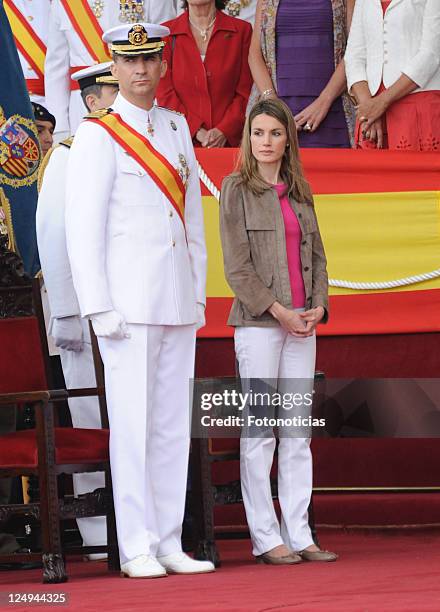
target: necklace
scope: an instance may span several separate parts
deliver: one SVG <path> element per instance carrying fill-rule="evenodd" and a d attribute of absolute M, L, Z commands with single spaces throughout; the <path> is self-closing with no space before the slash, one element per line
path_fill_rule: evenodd
<path fill-rule="evenodd" d="M 120 0 L 119 4 L 120 10 L 119 21 L 126 23 L 135 23 L 144 20 L 144 0 Z"/>
<path fill-rule="evenodd" d="M 189 16 L 189 21 L 192 26 L 199 32 L 202 38 L 203 42 L 205 42 L 206 43 L 209 30 L 211 29 L 214 24 L 216 19 L 216 14 L 213 19 L 204 30 L 200 28 L 192 21 L 190 17 Z"/>
<path fill-rule="evenodd" d="M 91 8 L 94 14 L 98 19 L 102 16 L 104 8 L 104 1 L 102 0 L 94 0 L 93 4 L 92 4 Z"/>

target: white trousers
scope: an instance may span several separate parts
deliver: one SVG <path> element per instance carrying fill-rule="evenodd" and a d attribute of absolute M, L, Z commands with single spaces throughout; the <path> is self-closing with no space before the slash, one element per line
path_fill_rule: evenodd
<path fill-rule="evenodd" d="M 194 375 L 195 325 L 169 326 L 129 324 L 130 338 L 122 340 L 99 338 L 99 344 L 105 368 L 106 393 L 110 425 L 110 456 L 120 558 L 122 564 L 141 554 L 159 556 L 181 551 L 181 534 L 186 494 L 190 433 L 190 380 Z"/>
<path fill-rule="evenodd" d="M 64 378 L 68 389 L 95 387 L 96 383 L 92 350 L 88 325 L 88 321 L 82 320 L 85 340 L 82 351 L 78 352 L 59 349 Z M 73 426 L 80 428 L 101 428 L 99 405 L 97 397 L 69 398 L 69 407 Z M 84 546 L 103 545 L 107 544 L 106 520 L 104 516 L 77 519 L 78 528 L 82 537 Z M 92 472 L 73 475 L 74 494 L 78 495 L 90 492 L 105 486 L 105 476 L 103 472 Z"/>
<path fill-rule="evenodd" d="M 282 544 L 295 551 L 302 550 L 313 543 L 308 521 L 308 511 L 312 490 L 312 461 L 309 438 L 280 437 L 278 451 L 278 495 L 281 511 L 281 527 L 278 521 L 272 499 L 270 483 L 270 474 L 276 443 L 273 431 L 271 437 L 242 437 L 240 441 L 240 467 L 242 494 L 253 546 L 253 555 L 260 555 Z M 235 331 L 235 347 L 244 393 L 251 378 L 270 379 L 309 379 L 311 387 L 314 375 L 316 350 L 316 337 L 300 338 L 290 335 L 282 327 L 237 327 Z"/>

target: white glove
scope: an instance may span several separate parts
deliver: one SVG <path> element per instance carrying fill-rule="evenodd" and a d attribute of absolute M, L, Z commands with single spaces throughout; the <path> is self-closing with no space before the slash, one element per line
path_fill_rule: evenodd
<path fill-rule="evenodd" d="M 202 303 L 197 302 L 196 306 L 197 310 L 197 314 L 196 331 L 205 326 L 206 322 L 205 317 L 205 305 Z"/>
<path fill-rule="evenodd" d="M 120 340 L 126 338 L 130 338 L 130 334 L 124 319 L 121 314 L 113 310 L 94 314 L 90 317 L 94 331 L 97 336 Z"/>
<path fill-rule="evenodd" d="M 80 317 L 77 315 L 60 318 L 54 318 L 52 324 L 51 334 L 57 347 L 67 350 L 79 352 L 83 349 L 83 329 Z"/>

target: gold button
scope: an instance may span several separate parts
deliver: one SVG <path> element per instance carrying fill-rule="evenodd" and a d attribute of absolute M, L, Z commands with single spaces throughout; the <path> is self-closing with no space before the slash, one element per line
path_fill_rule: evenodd
<path fill-rule="evenodd" d="M 173 213 L 171 209 L 169 212 L 169 217 L 173 217 Z"/>
<path fill-rule="evenodd" d="M 31 21 L 33 20 L 33 17 L 32 16 L 28 16 L 28 20 Z"/>
<path fill-rule="evenodd" d="M 174 248 L 176 244 L 175 240 L 173 240 L 172 245 Z"/>

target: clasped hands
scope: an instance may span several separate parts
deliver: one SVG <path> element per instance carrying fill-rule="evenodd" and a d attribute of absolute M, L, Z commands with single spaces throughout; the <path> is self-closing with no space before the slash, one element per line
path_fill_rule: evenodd
<path fill-rule="evenodd" d="M 387 98 L 382 94 L 362 100 L 356 107 L 356 113 L 364 139 L 376 142 L 377 148 L 383 148 L 383 129 L 382 118 L 388 107 Z"/>
<path fill-rule="evenodd" d="M 296 311 L 286 308 L 276 301 L 269 309 L 269 311 L 278 321 L 283 328 L 290 334 L 297 337 L 308 337 L 313 335 L 316 325 L 323 319 L 325 312 L 324 308 L 320 306 L 301 312 Z"/>
<path fill-rule="evenodd" d="M 217 128 L 213 128 L 209 130 L 202 127 L 196 132 L 196 139 L 203 147 L 208 148 L 223 147 L 226 143 L 226 138 L 222 131 Z"/>

